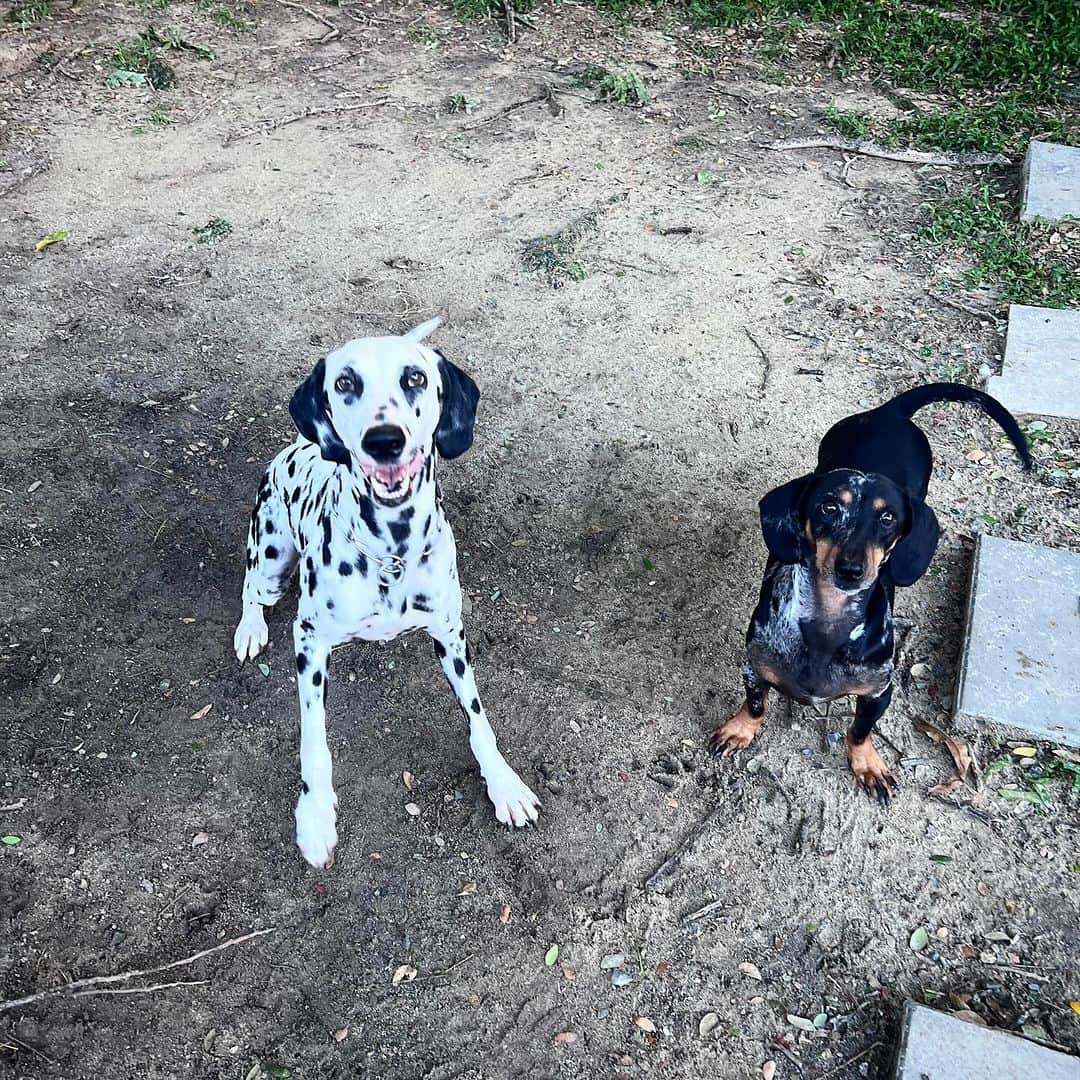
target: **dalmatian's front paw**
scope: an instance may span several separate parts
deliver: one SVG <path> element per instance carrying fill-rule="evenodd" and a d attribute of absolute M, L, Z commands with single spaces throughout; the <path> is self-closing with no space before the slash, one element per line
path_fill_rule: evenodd
<path fill-rule="evenodd" d="M 316 796 L 312 791 L 301 795 L 295 810 L 297 844 L 307 862 L 317 869 L 329 869 L 333 864 L 337 841 L 336 822 L 337 799 L 331 790 L 329 796 Z"/>
<path fill-rule="evenodd" d="M 268 640 L 268 629 L 260 607 L 245 611 L 238 625 L 234 635 L 234 650 L 241 665 L 248 659 L 254 659 L 266 644 Z"/>
<path fill-rule="evenodd" d="M 537 820 L 541 805 L 539 799 L 508 765 L 505 765 L 485 776 L 488 795 L 494 806 L 497 820 L 504 825 L 522 827 Z"/>

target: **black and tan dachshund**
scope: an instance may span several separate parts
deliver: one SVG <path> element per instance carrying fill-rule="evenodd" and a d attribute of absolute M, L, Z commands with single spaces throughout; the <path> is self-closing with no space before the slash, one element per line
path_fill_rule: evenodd
<path fill-rule="evenodd" d="M 770 687 L 803 704 L 827 702 L 844 695 L 856 696 L 855 718 L 846 740 L 848 758 L 859 784 L 885 804 L 896 781 L 871 741 L 870 732 L 889 704 L 892 693 L 894 641 L 892 609 L 895 586 L 910 586 L 926 572 L 940 537 L 938 521 L 925 500 L 932 469 L 932 452 L 927 438 L 911 419 L 916 411 L 934 401 L 974 403 L 1002 427 L 1029 470 L 1033 465 L 1024 437 L 1012 415 L 990 395 L 959 384 L 938 383 L 909 390 L 877 408 L 845 418 L 831 428 L 820 443 L 816 470 L 770 491 L 759 503 L 761 526 L 769 554 L 759 601 L 747 632 L 747 652 L 742 673 L 747 697 L 737 713 L 713 731 L 711 751 L 726 756 L 751 744 L 762 723 Z"/>

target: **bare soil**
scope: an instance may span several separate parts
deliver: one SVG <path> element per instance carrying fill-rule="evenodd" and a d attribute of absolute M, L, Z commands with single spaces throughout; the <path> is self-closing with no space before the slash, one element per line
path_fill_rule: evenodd
<path fill-rule="evenodd" d="M 844 83 L 812 56 L 777 83 L 746 36 L 706 35 L 661 20 L 619 25 L 573 3 L 540 5 L 509 46 L 501 22 L 461 23 L 439 4 L 375 3 L 317 9 L 340 35 L 292 7 L 262 4 L 251 32 L 224 29 L 209 10 L 177 4 L 161 12 L 89 0 L 0 39 L 0 330 L 0 687 L 4 711 L 0 833 L 21 839 L 0 849 L 0 997 L 13 998 L 81 977 L 165 964 L 260 927 L 276 932 L 130 987 L 183 979 L 200 983 L 142 994 L 51 999 L 0 1014 L 0 1075 L 16 1077 L 753 1077 L 772 1059 L 778 1078 L 886 1075 L 905 997 L 976 1012 L 988 1023 L 1080 1051 L 1076 811 L 1063 794 L 1047 815 L 997 796 L 1001 775 L 940 800 L 925 793 L 952 773 L 946 754 L 911 726 L 916 717 L 947 726 L 974 533 L 981 530 L 1079 549 L 1076 483 L 1053 475 L 1077 466 L 1078 431 L 1060 423 L 1029 478 L 986 420 L 944 405 L 920 415 L 939 460 L 930 495 L 946 531 L 931 573 L 898 600 L 912 626 L 899 653 L 900 688 L 881 727 L 883 752 L 905 783 L 888 812 L 858 795 L 836 739 L 847 718 L 776 705 L 751 754 L 719 766 L 704 752 L 709 729 L 739 704 L 742 639 L 764 562 L 755 506 L 763 491 L 811 467 L 817 440 L 832 421 L 917 383 L 999 367 L 1004 325 L 992 299 L 958 297 L 976 316 L 930 298 L 948 272 L 913 242 L 923 203 L 977 172 L 761 147 L 776 138 L 817 132 L 829 100 L 890 108 L 888 90 L 859 75 Z M 347 648 L 334 655 L 329 703 L 343 837 L 331 872 L 313 873 L 293 846 L 297 737 L 288 600 L 272 616 L 268 674 L 232 659 L 247 512 L 264 462 L 293 435 L 284 405 L 320 354 L 346 338 L 401 330 L 439 311 L 447 321 L 436 343 L 474 375 L 484 395 L 475 451 L 443 470 L 482 693 L 506 754 L 546 805 L 539 828 L 511 835 L 495 826 L 450 694 L 424 641 Z M 176 88 L 106 87 L 112 49 L 153 20 L 215 50 L 215 60 L 169 49 Z M 598 102 L 577 77 L 589 63 L 641 71 L 654 99 L 642 110 Z M 572 250 L 551 275 L 522 265 L 527 242 L 575 223 Z M 234 229 L 211 244 L 191 231 L 220 216 Z M 619 953 L 632 983 L 614 987 L 601 959 Z M 70 237 L 38 253 L 34 243 L 58 228 Z M 469 112 L 447 112 L 453 94 L 478 100 Z M 999 753 L 985 739 L 973 748 L 982 764 Z M 922 925 L 931 944 L 914 952 L 908 939 Z M 164 101 L 174 124 L 146 122 Z M 788 1020 L 824 1015 L 813 1033 Z"/>

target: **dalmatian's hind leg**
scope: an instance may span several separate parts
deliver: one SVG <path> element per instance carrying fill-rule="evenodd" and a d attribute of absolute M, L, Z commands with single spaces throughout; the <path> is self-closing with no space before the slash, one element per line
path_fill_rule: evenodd
<path fill-rule="evenodd" d="M 268 471 L 264 476 L 258 492 L 249 527 L 246 551 L 246 570 L 242 593 L 242 614 L 234 635 L 234 650 L 240 663 L 257 656 L 268 640 L 268 632 L 262 608 L 276 604 L 287 587 L 297 560 L 297 551 L 291 536 L 286 508 L 274 488 Z"/>

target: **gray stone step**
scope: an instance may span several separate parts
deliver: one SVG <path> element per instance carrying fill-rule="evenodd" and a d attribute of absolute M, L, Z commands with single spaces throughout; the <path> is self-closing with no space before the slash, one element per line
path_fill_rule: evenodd
<path fill-rule="evenodd" d="M 983 535 L 977 541 L 954 717 L 958 730 L 975 731 L 981 722 L 993 723 L 1015 737 L 1035 737 L 1080 748 L 1080 554 Z"/>
<path fill-rule="evenodd" d="M 1009 309 L 1009 323 L 1002 374 L 988 378 L 985 388 L 1016 415 L 1053 416 L 1080 419 L 1080 310 L 1063 310 L 1013 305 Z"/>
<path fill-rule="evenodd" d="M 1070 219 L 1080 219 L 1080 148 L 1046 142 L 1032 141 L 1025 156 L 1020 217 L 1022 221 L 1044 220 L 1050 222 L 1058 222 Z"/>
<path fill-rule="evenodd" d="M 1080 1059 L 1049 1049 L 1020 1037 L 974 1024 L 909 1001 L 905 1007 L 899 1052 L 893 1080 L 1080 1080 Z"/>

